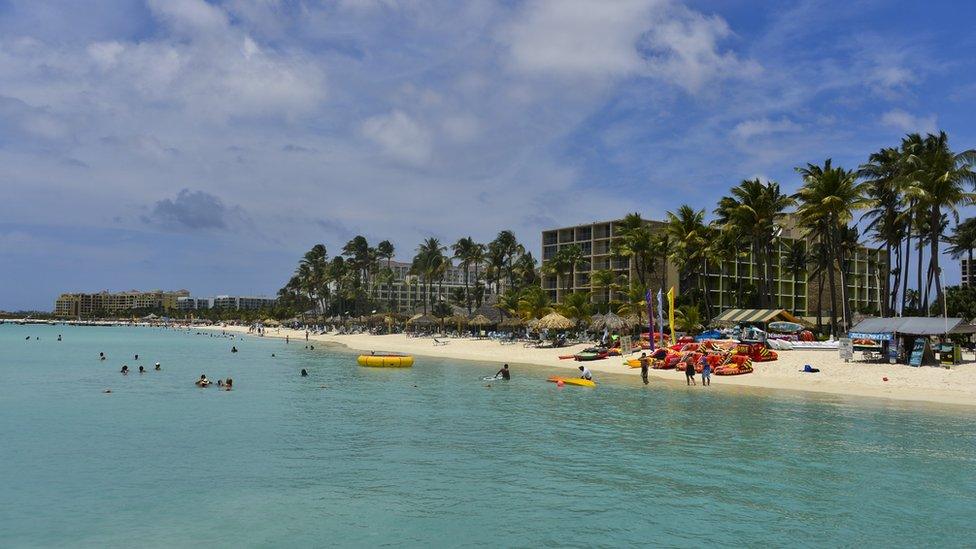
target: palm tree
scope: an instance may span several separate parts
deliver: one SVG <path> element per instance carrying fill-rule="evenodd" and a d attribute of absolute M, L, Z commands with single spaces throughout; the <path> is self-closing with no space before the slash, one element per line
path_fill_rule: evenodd
<path fill-rule="evenodd" d="M 792 276 L 792 297 L 791 308 L 794 315 L 798 315 L 797 302 L 798 293 L 797 290 L 800 275 L 806 272 L 809 260 L 803 240 L 797 240 L 792 244 L 785 261 L 784 267 Z"/>
<path fill-rule="evenodd" d="M 552 311 L 549 298 L 546 292 L 540 286 L 531 286 L 526 288 L 518 294 L 517 307 L 517 311 L 523 319 L 528 320 L 535 318 L 539 318 Z"/>
<path fill-rule="evenodd" d="M 469 316 L 472 312 L 471 303 L 471 298 L 469 288 L 469 274 L 471 263 L 472 252 L 476 246 L 474 240 L 469 236 L 460 239 L 452 245 L 453 258 L 460 260 L 460 265 L 464 273 L 464 300 Z"/>
<path fill-rule="evenodd" d="M 516 287 L 520 289 L 527 286 L 536 285 L 540 282 L 537 269 L 537 262 L 531 252 L 527 252 L 520 255 L 513 266 L 513 272 L 517 283 Z"/>
<path fill-rule="evenodd" d="M 387 308 L 392 311 L 392 283 L 394 279 L 392 268 L 392 259 L 395 253 L 395 249 L 392 243 L 387 240 L 383 240 L 377 245 L 375 254 L 377 259 L 386 260 L 386 271 L 383 275 L 385 287 L 389 293 Z"/>
<path fill-rule="evenodd" d="M 414 257 L 411 269 L 414 273 L 421 277 L 422 286 L 424 290 L 424 314 L 428 313 L 427 308 L 433 283 L 442 274 L 447 260 L 443 253 L 446 249 L 437 238 L 429 237 L 417 248 L 417 252 Z"/>
<path fill-rule="evenodd" d="M 591 296 L 589 292 L 574 292 L 564 296 L 562 304 L 557 307 L 558 311 L 566 317 L 577 321 L 577 323 L 588 319 L 591 313 Z"/>
<path fill-rule="evenodd" d="M 610 301 L 616 288 L 618 277 L 615 271 L 608 269 L 594 271 L 591 277 L 591 284 L 594 289 L 601 290 L 607 290 L 606 300 L 607 304 Z"/>
<path fill-rule="evenodd" d="M 639 213 L 632 213 L 625 216 L 618 226 L 612 245 L 611 252 L 615 257 L 628 258 L 641 286 L 646 287 L 648 274 L 654 269 L 655 255 L 655 242 L 654 235 L 649 227 L 641 217 Z"/>
<path fill-rule="evenodd" d="M 693 288 L 692 295 L 696 294 L 699 290 L 700 273 L 703 265 L 704 249 L 707 242 L 706 234 L 707 228 L 704 223 L 704 210 L 695 210 L 687 205 L 682 205 L 674 212 L 667 212 L 666 230 L 672 243 L 672 250 L 670 256 L 672 263 L 678 268 L 679 276 L 679 284 L 683 287 Z"/>
<path fill-rule="evenodd" d="M 909 167 L 907 176 L 911 183 L 905 193 L 908 197 L 917 201 L 928 225 L 928 232 L 930 261 L 928 272 L 928 280 L 923 293 L 926 308 L 929 289 L 934 279 L 936 287 L 936 300 L 944 306 L 940 261 L 939 244 L 943 237 L 943 210 L 949 211 L 958 223 L 958 207 L 976 203 L 976 194 L 963 191 L 963 184 L 976 185 L 976 174 L 973 170 L 976 159 L 976 150 L 971 149 L 957 154 L 952 152 L 949 147 L 947 134 L 943 131 L 938 134 L 928 134 L 920 143 L 914 142 L 907 163 Z"/>
<path fill-rule="evenodd" d="M 525 253 L 524 247 L 519 243 L 514 233 L 510 230 L 501 230 L 488 248 L 495 248 L 502 259 L 502 264 L 499 266 L 504 268 L 508 276 L 510 286 L 514 286 L 514 278 L 513 267 L 516 256 Z"/>
<path fill-rule="evenodd" d="M 474 242 L 473 246 L 468 253 L 468 263 L 474 267 L 474 281 L 477 286 L 474 293 L 475 307 L 480 307 L 482 303 L 482 299 L 484 295 L 484 286 L 481 282 L 481 276 L 478 270 L 485 264 L 485 254 L 486 248 L 484 244 Z"/>
<path fill-rule="evenodd" d="M 795 199 L 788 195 L 783 194 L 778 183 L 770 181 L 765 183 L 758 179 L 744 181 L 730 190 L 730 196 L 722 197 L 715 212 L 717 216 L 717 223 L 724 228 L 733 229 L 749 240 L 754 264 L 758 267 L 759 271 L 756 277 L 760 294 L 761 306 L 770 307 L 773 300 L 773 278 L 774 274 L 773 261 L 782 218 L 786 216 L 786 209 L 795 204 Z"/>
<path fill-rule="evenodd" d="M 831 327 L 833 335 L 839 334 L 836 313 L 837 289 L 835 269 L 840 271 L 840 296 L 842 303 L 846 303 L 846 276 L 840 262 L 839 231 L 852 220 L 853 212 L 871 203 L 864 195 L 865 184 L 859 183 L 854 172 L 838 167 L 833 167 L 831 159 L 827 159 L 822 166 L 812 164 L 796 169 L 803 178 L 804 184 L 794 196 L 799 203 L 798 212 L 801 226 L 807 229 L 808 233 L 825 243 L 830 265 L 827 272 L 831 295 Z M 849 317 L 845 315 L 844 322 L 849 321 Z"/>
<path fill-rule="evenodd" d="M 906 224 L 902 211 L 903 197 L 902 193 L 904 185 L 902 154 L 897 148 L 885 148 L 870 155 L 868 163 L 861 166 L 858 171 L 859 176 L 865 179 L 867 196 L 873 203 L 873 208 L 867 211 L 862 218 L 870 220 L 865 229 L 872 234 L 874 241 L 878 242 L 884 247 L 885 255 L 890 271 L 883 278 L 883 289 L 885 299 L 880 302 L 882 316 L 890 315 L 895 309 L 902 274 L 907 275 L 907 266 L 902 270 L 901 243 L 906 235 Z"/>
<path fill-rule="evenodd" d="M 574 244 L 561 249 L 558 253 L 563 255 L 564 261 L 569 273 L 567 280 L 567 292 L 571 291 L 571 288 L 575 286 L 575 273 L 576 269 L 584 260 L 584 256 L 580 247 L 580 246 Z"/>
<path fill-rule="evenodd" d="M 642 287 L 637 283 L 632 283 L 629 287 L 625 294 L 625 301 L 618 307 L 617 314 L 624 315 L 636 315 L 640 323 L 643 324 L 643 315 L 647 308 L 646 295 L 646 289 Z"/>
<path fill-rule="evenodd" d="M 698 307 L 694 305 L 683 305 L 676 308 L 675 313 L 675 320 L 676 328 L 686 333 L 698 331 L 702 325 L 702 318 Z"/>

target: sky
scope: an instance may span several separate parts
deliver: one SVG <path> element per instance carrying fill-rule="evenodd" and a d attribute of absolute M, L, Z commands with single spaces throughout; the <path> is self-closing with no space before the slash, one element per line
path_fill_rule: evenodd
<path fill-rule="evenodd" d="M 187 288 L 199 296 L 227 293 L 272 295 L 286 282 L 301 254 L 320 241 L 333 256 L 355 234 L 393 241 L 400 259 L 409 259 L 420 240 L 433 235 L 448 244 L 466 235 L 485 242 L 509 228 L 538 256 L 542 229 L 621 217 L 634 210 L 654 219 L 684 203 L 711 211 L 720 195 L 745 178 L 775 179 L 790 193 L 800 182 L 793 168 L 833 157 L 835 164 L 855 169 L 873 151 L 897 144 L 906 132 L 946 130 L 956 151 L 976 147 L 976 32 L 976 2 L 876 0 L 506 0 L 502 1 L 300 0 L 0 0 L 0 309 L 50 309 L 61 291 Z M 949 263 L 946 282 L 958 280 L 959 266 Z"/>

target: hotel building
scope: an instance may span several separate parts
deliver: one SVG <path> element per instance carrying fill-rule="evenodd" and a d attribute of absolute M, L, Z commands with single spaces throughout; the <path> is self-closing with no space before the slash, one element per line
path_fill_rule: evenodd
<path fill-rule="evenodd" d="M 394 276 L 391 284 L 375 283 L 373 290 L 373 296 L 380 304 L 385 305 L 389 304 L 390 309 L 396 312 L 409 312 L 423 308 L 424 291 L 419 277 L 410 273 L 411 263 L 394 261 L 389 264 Z M 443 280 L 439 282 L 434 282 L 431 289 L 431 295 L 436 297 L 439 285 L 441 290 L 442 301 L 451 302 L 451 294 L 459 288 L 463 289 L 465 285 L 465 271 L 461 266 L 456 266 L 452 263 L 445 272 Z M 479 282 L 476 279 L 476 271 L 472 266 L 468 272 L 469 287 L 472 291 Z M 482 282 L 485 300 L 488 295 L 490 289 Z M 483 274 L 483 270 L 479 270 L 477 274 Z M 384 261 L 381 266 L 387 267 Z"/>
<path fill-rule="evenodd" d="M 554 302 L 561 302 L 567 291 L 591 291 L 595 304 L 611 301 L 608 289 L 593 287 L 591 280 L 593 272 L 610 268 L 620 279 L 636 280 L 634 266 L 629 258 L 616 257 L 611 250 L 619 237 L 620 220 L 565 227 L 542 231 L 542 259 L 549 260 L 562 248 L 573 245 L 580 246 L 585 260 L 577 267 L 572 281 L 566 280 L 567 274 L 545 276 L 542 280 L 543 287 Z M 784 220 L 781 234 L 774 247 L 772 271 L 774 306 L 791 311 L 798 316 L 816 316 L 820 294 L 817 278 L 809 278 L 806 270 L 795 279 L 784 264 L 792 247 L 801 242 L 809 249 L 809 243 L 789 217 Z M 738 307 L 740 289 L 756 288 L 763 269 L 750 252 L 736 261 L 727 261 L 722 265 L 711 261 L 702 275 L 715 313 Z M 842 296 L 850 300 L 852 310 L 880 310 L 882 279 L 887 271 L 886 259 L 881 251 L 860 246 L 848 261 L 848 282 L 845 294 L 838 296 L 838 307 Z M 675 287 L 677 294 L 681 292 L 677 267 L 662 258 L 654 265 L 647 284 L 652 289 Z M 821 308 L 826 315 L 831 305 L 825 276 Z M 663 222 L 647 220 L 653 232 L 663 231 L 665 226 Z M 619 300 L 622 296 L 611 296 Z"/>
<path fill-rule="evenodd" d="M 976 268 L 976 259 L 972 262 L 968 259 L 962 259 L 960 263 L 961 265 L 961 286 L 966 287 L 973 286 L 973 282 L 976 281 L 976 272 L 974 272 L 974 268 Z"/>
<path fill-rule="evenodd" d="M 133 290 L 124 292 L 74 293 L 61 294 L 56 300 L 54 310 L 55 315 L 61 317 L 88 317 L 98 314 L 113 314 L 133 310 L 167 310 L 177 308 L 179 298 L 189 296 L 189 290 L 170 291 L 154 290 L 146 292 Z"/>

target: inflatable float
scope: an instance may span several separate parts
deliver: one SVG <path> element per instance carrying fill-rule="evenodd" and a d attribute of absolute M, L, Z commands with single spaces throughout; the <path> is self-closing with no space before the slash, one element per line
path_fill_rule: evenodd
<path fill-rule="evenodd" d="M 414 361 L 413 357 L 408 355 L 388 354 L 376 354 L 372 355 L 362 355 L 358 356 L 357 361 L 360 366 L 367 367 L 407 368 L 412 366 Z"/>

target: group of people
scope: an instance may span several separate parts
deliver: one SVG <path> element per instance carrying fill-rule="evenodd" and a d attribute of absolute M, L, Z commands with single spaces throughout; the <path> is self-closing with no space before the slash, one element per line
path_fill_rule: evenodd
<path fill-rule="evenodd" d="M 642 353 L 640 359 L 641 374 L 643 382 L 646 386 L 649 382 L 648 377 L 649 371 L 653 357 L 649 357 L 646 353 Z M 684 370 L 686 377 L 686 385 L 697 385 L 695 379 L 696 371 L 694 362 L 689 360 L 684 365 Z M 711 366 L 707 361 L 703 361 L 702 374 L 702 386 L 710 386 Z"/>
<path fill-rule="evenodd" d="M 121 375 L 128 375 L 130 370 L 127 364 L 123 364 L 123 365 L 120 371 Z M 103 362 L 107 358 L 104 352 L 99 352 L 99 360 Z M 141 364 L 138 368 L 138 372 L 141 374 L 145 374 L 148 370 L 145 369 Z M 161 366 L 160 362 L 156 362 L 154 366 L 154 371 L 161 371 Z M 139 360 L 139 354 L 134 354 L 133 360 Z"/>
<path fill-rule="evenodd" d="M 233 379 L 229 377 L 225 379 L 218 379 L 216 385 L 224 390 L 229 391 L 233 389 Z M 206 376 L 205 374 L 201 374 L 200 378 L 194 383 L 201 388 L 206 388 L 213 384 Z"/>

